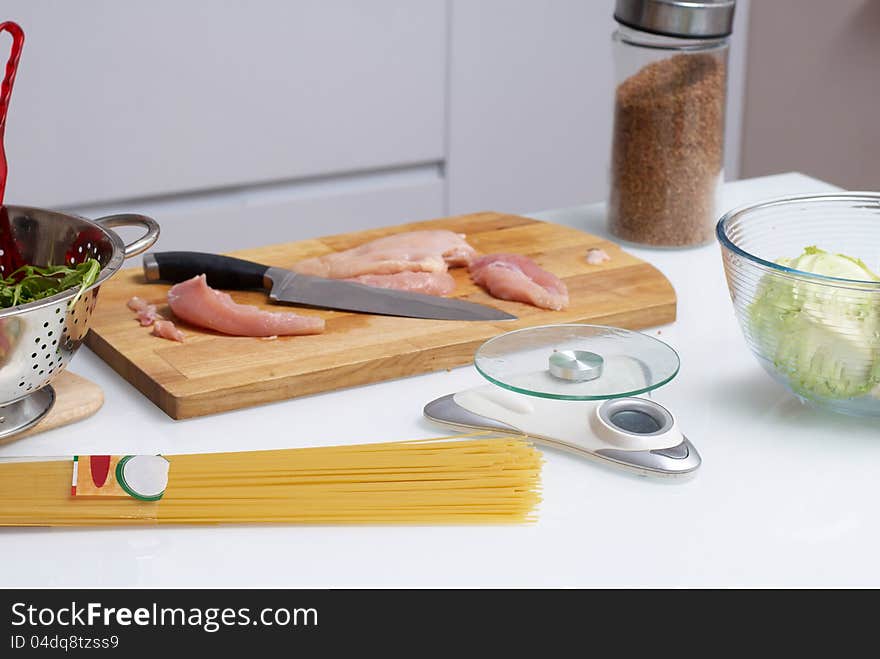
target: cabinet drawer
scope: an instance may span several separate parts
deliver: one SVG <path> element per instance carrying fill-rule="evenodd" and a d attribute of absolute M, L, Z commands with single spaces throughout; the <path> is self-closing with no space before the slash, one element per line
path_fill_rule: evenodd
<path fill-rule="evenodd" d="M 77 208 L 73 211 L 90 218 L 122 212 L 143 213 L 156 219 L 161 224 L 161 235 L 155 249 L 220 252 L 298 240 L 443 216 L 445 188 L 437 167 L 414 167 L 399 171 L 277 186 L 266 186 L 240 191 L 229 191 L 206 195 L 194 195 L 162 201 L 126 202 Z M 137 230 L 122 234 L 127 241 L 137 236 Z"/>

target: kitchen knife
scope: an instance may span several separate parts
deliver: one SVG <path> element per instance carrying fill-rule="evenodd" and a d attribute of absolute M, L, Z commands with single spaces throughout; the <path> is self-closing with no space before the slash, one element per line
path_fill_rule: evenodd
<path fill-rule="evenodd" d="M 273 301 L 332 309 L 396 316 L 449 320 L 486 321 L 515 320 L 515 316 L 491 307 L 462 300 L 369 286 L 357 283 L 305 275 L 232 257 L 198 252 L 159 252 L 147 254 L 142 260 L 146 281 L 161 281 L 180 282 L 200 274 L 205 274 L 209 285 L 216 288 L 237 290 L 256 289 L 269 289 L 269 297 Z"/>

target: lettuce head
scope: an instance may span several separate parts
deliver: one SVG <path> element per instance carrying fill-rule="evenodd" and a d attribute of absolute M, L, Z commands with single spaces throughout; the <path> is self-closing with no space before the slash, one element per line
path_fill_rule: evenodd
<path fill-rule="evenodd" d="M 763 356 L 772 361 L 776 371 L 786 376 L 793 390 L 808 397 L 849 398 L 880 391 L 880 294 L 869 286 L 819 281 L 792 274 L 767 273 L 760 281 L 755 299 L 748 309 L 748 329 L 753 341 Z M 804 272 L 853 280 L 880 282 L 880 278 L 859 259 L 840 254 L 834 254 L 809 246 L 796 258 L 781 258 L 776 263 Z"/>

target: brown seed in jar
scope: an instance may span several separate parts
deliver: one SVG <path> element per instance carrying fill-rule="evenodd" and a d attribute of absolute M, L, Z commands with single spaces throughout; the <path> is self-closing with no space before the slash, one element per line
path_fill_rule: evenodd
<path fill-rule="evenodd" d="M 722 170 L 726 73 L 724 61 L 711 54 L 681 54 L 649 64 L 619 85 L 616 93 L 609 207 L 609 229 L 622 239 L 650 245 L 675 246 L 701 244 L 711 240 L 715 221 L 715 200 Z"/>

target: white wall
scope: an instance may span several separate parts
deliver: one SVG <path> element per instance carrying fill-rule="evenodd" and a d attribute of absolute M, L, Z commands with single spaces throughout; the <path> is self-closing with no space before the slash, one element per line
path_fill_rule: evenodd
<path fill-rule="evenodd" d="M 72 209 L 89 216 L 124 210 L 152 213 L 165 227 L 159 247 L 223 250 L 488 208 L 519 213 L 598 200 L 605 196 L 613 82 L 610 43 L 613 1 L 551 0 L 261 0 L 116 2 L 109 0 L 3 0 L 3 17 L 21 22 L 28 35 L 8 118 L 9 202 Z M 733 56 L 730 128 L 731 144 L 738 145 L 742 71 L 739 55 L 745 4 L 741 1 Z M 730 148 L 728 172 L 737 172 L 738 149 Z"/>
<path fill-rule="evenodd" d="M 743 138 L 743 171 L 750 176 L 758 176 L 783 170 L 797 170 L 849 189 L 880 190 L 880 131 L 878 127 L 880 47 L 880 3 L 876 0 L 838 0 L 834 3 L 796 0 L 754 3 L 749 35 L 749 55 L 750 69 Z"/>

